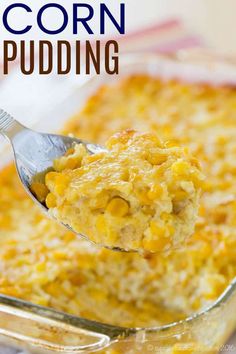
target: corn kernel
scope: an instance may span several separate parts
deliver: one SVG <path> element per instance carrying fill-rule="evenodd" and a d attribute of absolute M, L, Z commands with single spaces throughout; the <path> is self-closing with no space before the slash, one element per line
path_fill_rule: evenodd
<path fill-rule="evenodd" d="M 5 215 L 0 215 L 0 228 L 5 229 L 6 229 L 10 228 L 12 223 L 12 219 L 10 215 L 7 215 L 3 214 Z"/>
<path fill-rule="evenodd" d="M 49 193 L 46 198 L 46 205 L 49 209 L 52 208 L 56 207 L 57 203 L 55 195 L 51 193 Z"/>
<path fill-rule="evenodd" d="M 107 149 L 111 149 L 117 144 L 125 144 L 134 136 L 135 132 L 135 131 L 131 129 L 127 129 L 127 130 L 118 133 L 114 135 L 110 138 L 109 139 L 106 143 L 106 145 Z"/>
<path fill-rule="evenodd" d="M 75 234 L 71 232 L 68 232 L 64 234 L 63 239 L 66 243 L 69 242 L 73 241 L 74 239 L 75 241 L 76 236 Z"/>
<path fill-rule="evenodd" d="M 3 258 L 6 260 L 14 258 L 17 254 L 17 249 L 12 247 L 7 249 L 3 252 Z"/>
<path fill-rule="evenodd" d="M 92 298 L 96 300 L 97 302 L 104 301 L 107 297 L 106 292 L 99 289 L 100 290 L 96 289 L 92 289 L 91 294 Z"/>
<path fill-rule="evenodd" d="M 158 252 L 163 250 L 166 246 L 166 245 L 170 243 L 171 242 L 167 239 L 169 238 L 160 238 L 154 239 L 144 238 L 142 242 L 143 244 L 143 248 L 148 251 L 153 252 Z"/>
<path fill-rule="evenodd" d="M 106 231 L 106 241 L 107 245 L 112 247 L 116 241 L 116 240 L 120 238 L 119 237 L 118 233 L 111 228 L 107 228 Z"/>
<path fill-rule="evenodd" d="M 65 164 L 65 169 L 70 169 L 72 170 L 80 166 L 80 162 L 78 165 L 78 162 L 76 158 L 74 158 L 70 157 L 72 158 L 67 158 L 67 160 Z"/>
<path fill-rule="evenodd" d="M 55 189 L 54 190 L 55 194 L 56 194 L 62 197 L 65 193 L 67 186 L 64 184 L 59 184 L 59 183 L 55 185 Z"/>
<path fill-rule="evenodd" d="M 167 223 L 172 221 L 172 215 L 168 213 L 164 212 L 161 214 L 161 219 L 165 222 Z"/>
<path fill-rule="evenodd" d="M 33 181 L 30 188 L 32 192 L 40 202 L 44 202 L 49 191 L 46 185 L 42 183 L 34 182 Z"/>
<path fill-rule="evenodd" d="M 174 226 L 169 224 L 166 226 L 168 237 L 172 237 L 173 236 L 175 232 L 175 228 L 173 227 Z"/>
<path fill-rule="evenodd" d="M 179 161 L 174 162 L 172 166 L 171 167 L 172 172 L 177 175 L 188 175 L 190 170 L 190 166 L 187 162 L 182 160 L 182 159 L 177 160 Z"/>
<path fill-rule="evenodd" d="M 67 185 L 68 183 L 68 177 L 64 174 L 58 174 L 56 177 L 56 184 L 58 184 Z"/>
<path fill-rule="evenodd" d="M 54 182 L 56 178 L 58 175 L 58 173 L 53 171 L 48 173 L 47 173 L 45 177 L 45 184 L 48 185 L 52 182 Z"/>
<path fill-rule="evenodd" d="M 119 197 L 115 197 L 109 202 L 105 210 L 114 216 L 122 217 L 128 214 L 129 210 L 129 204 L 123 199 Z"/>
<path fill-rule="evenodd" d="M 160 165 L 165 162 L 167 161 L 167 155 L 165 154 L 157 153 L 153 153 L 148 155 L 147 160 L 153 165 Z"/>
<path fill-rule="evenodd" d="M 103 215 L 99 215 L 97 218 L 96 223 L 96 227 L 98 231 L 102 236 L 103 233 L 103 236 L 106 232 L 106 224 L 105 217 Z"/>
<path fill-rule="evenodd" d="M 151 233 L 159 238 L 161 238 L 165 237 L 166 233 L 166 228 L 163 226 L 159 226 L 155 221 L 151 221 L 150 224 L 150 229 Z"/>
<path fill-rule="evenodd" d="M 11 285 L 13 286 L 0 287 L 0 293 L 10 296 L 15 297 L 19 297 L 19 295 L 20 295 L 18 290 L 15 286 Z"/>
<path fill-rule="evenodd" d="M 204 178 L 203 175 L 197 174 L 198 173 L 194 174 L 191 174 L 191 180 L 193 183 L 195 188 L 202 188 L 204 182 Z"/>
<path fill-rule="evenodd" d="M 72 272 L 74 273 L 70 274 L 68 278 L 69 282 L 75 286 L 79 286 L 85 283 L 86 282 L 86 278 L 78 271 L 76 272 Z"/>
<path fill-rule="evenodd" d="M 160 185 L 156 185 L 152 186 L 152 187 L 150 191 L 148 191 L 147 195 L 149 199 L 154 200 L 162 197 L 164 191 L 162 186 Z"/>
<path fill-rule="evenodd" d="M 56 298 L 59 296 L 60 296 L 61 292 L 60 286 L 56 283 L 51 283 L 47 285 L 45 290 L 46 290 L 47 293 Z"/>
<path fill-rule="evenodd" d="M 54 251 L 53 254 L 53 258 L 56 260 L 61 261 L 59 260 L 64 260 L 68 258 L 68 256 L 66 252 L 67 251 L 62 251 L 56 250 L 58 251 Z"/>
<path fill-rule="evenodd" d="M 48 300 L 45 296 L 43 297 L 38 297 L 36 301 L 35 302 L 36 304 L 42 306 L 46 306 L 44 307 L 48 306 L 49 302 L 49 298 Z"/>
<path fill-rule="evenodd" d="M 38 263 L 35 268 L 36 270 L 36 271 L 40 272 L 44 272 L 46 269 L 46 263 L 44 262 L 40 262 L 42 263 Z"/>
<path fill-rule="evenodd" d="M 148 192 L 150 192 L 144 189 L 138 189 L 137 191 L 136 189 L 136 194 L 141 204 L 148 205 L 152 204 L 151 199 L 150 197 L 149 199 Z"/>
<path fill-rule="evenodd" d="M 182 190 L 178 190 L 174 191 L 173 197 L 173 201 L 176 202 L 181 201 L 187 198 L 188 197 L 189 197 L 188 193 L 186 191 Z"/>

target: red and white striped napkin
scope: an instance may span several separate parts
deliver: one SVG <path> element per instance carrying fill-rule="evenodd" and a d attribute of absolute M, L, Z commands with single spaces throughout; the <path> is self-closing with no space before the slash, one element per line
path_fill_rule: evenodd
<path fill-rule="evenodd" d="M 119 42 L 121 47 L 122 52 L 139 52 L 143 51 L 146 52 L 169 53 L 173 53 L 179 50 L 202 47 L 204 46 L 204 42 L 200 37 L 189 32 L 186 28 L 182 22 L 177 19 L 172 19 L 141 29 L 125 35 L 125 36 L 120 38 Z"/>

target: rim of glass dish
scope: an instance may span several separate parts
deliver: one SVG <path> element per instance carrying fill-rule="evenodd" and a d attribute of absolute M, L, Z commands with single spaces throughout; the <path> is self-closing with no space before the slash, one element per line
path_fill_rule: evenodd
<path fill-rule="evenodd" d="M 146 333 L 158 332 L 160 333 L 169 330 L 184 326 L 185 324 L 188 325 L 209 314 L 226 303 L 236 291 L 236 276 L 225 289 L 215 302 L 208 306 L 204 309 L 189 316 L 179 321 L 173 322 L 162 326 L 142 327 L 122 327 L 91 320 L 74 315 L 67 314 L 67 313 L 55 310 L 53 308 L 37 305 L 27 301 L 12 297 L 0 294 L 0 305 L 12 307 L 16 310 L 22 310 L 47 319 L 60 322 L 68 325 L 109 336 L 112 341 L 120 337 L 125 338 L 129 336 L 143 331 Z M 124 62 L 122 65 L 123 67 L 131 65 L 140 61 L 140 63 L 148 64 L 148 61 L 157 61 L 157 59 L 176 61 L 179 60 L 177 56 L 171 56 L 173 57 L 158 54 L 148 53 L 134 53 L 136 54 L 121 55 L 121 57 Z M 97 75 L 93 75 L 78 88 L 82 90 L 90 86 L 94 81 L 98 80 Z M 230 83 L 227 83 L 227 79 L 222 79 L 221 81 L 223 85 L 227 84 L 236 86 L 236 75 Z M 108 75 L 103 72 L 101 75 Z M 199 62 L 195 65 L 199 66 Z"/>

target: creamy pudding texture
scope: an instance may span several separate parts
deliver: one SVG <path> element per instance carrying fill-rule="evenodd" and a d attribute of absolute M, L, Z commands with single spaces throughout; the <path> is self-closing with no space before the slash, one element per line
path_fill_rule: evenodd
<path fill-rule="evenodd" d="M 45 182 L 49 192 L 46 198 L 46 205 L 54 217 L 63 223 L 68 225 L 76 232 L 86 236 L 92 241 L 102 246 L 124 250 L 136 250 L 140 252 L 155 252 L 166 251 L 179 246 L 184 246 L 185 240 L 192 235 L 197 217 L 200 188 L 204 176 L 200 173 L 198 161 L 191 156 L 186 148 L 170 147 L 162 142 L 155 134 L 139 133 L 132 130 L 127 130 L 111 137 L 105 144 L 107 151 L 92 155 L 88 153 L 83 145 L 77 145 L 64 156 L 54 162 L 54 172 L 50 172 L 46 175 Z"/>

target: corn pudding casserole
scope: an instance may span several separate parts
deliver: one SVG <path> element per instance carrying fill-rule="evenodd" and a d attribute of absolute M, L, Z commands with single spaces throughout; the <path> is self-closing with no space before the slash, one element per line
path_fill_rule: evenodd
<path fill-rule="evenodd" d="M 117 84 L 100 88 L 95 95 L 88 100 L 83 110 L 68 123 L 63 132 L 65 134 L 72 133 L 82 139 L 93 141 L 102 145 L 113 133 L 127 129 L 155 132 L 163 141 L 169 141 L 170 146 L 186 146 L 201 163 L 203 172 L 206 177 L 202 187 L 203 191 L 200 201 L 199 214 L 193 236 L 188 240 L 186 247 L 165 253 L 151 254 L 143 257 L 136 253 L 121 253 L 99 248 L 77 237 L 55 222 L 42 215 L 38 209 L 26 194 L 21 186 L 13 166 L 8 166 L 0 172 L 0 293 L 17 297 L 94 320 L 124 326 L 150 326 L 166 324 L 183 318 L 212 304 L 236 275 L 236 159 L 236 90 L 232 87 L 215 87 L 199 84 L 184 83 L 176 81 L 164 81 L 146 76 L 134 76 L 121 80 Z"/>
<path fill-rule="evenodd" d="M 106 151 L 91 155 L 83 144 L 77 144 L 62 157 L 54 161 L 54 171 L 46 174 L 45 181 L 46 186 L 33 183 L 31 188 L 42 202 L 46 187 L 49 192 L 46 197 L 46 205 L 56 219 L 69 226 L 77 233 L 84 235 L 97 244 L 112 248 L 119 248 L 123 250 L 132 250 L 156 252 L 183 245 L 185 240 L 193 233 L 197 216 L 199 195 L 202 176 L 199 167 L 198 161 L 189 154 L 187 148 L 169 147 L 158 139 L 155 134 L 139 133 L 132 130 L 126 130 L 111 137 L 105 144 Z"/>

